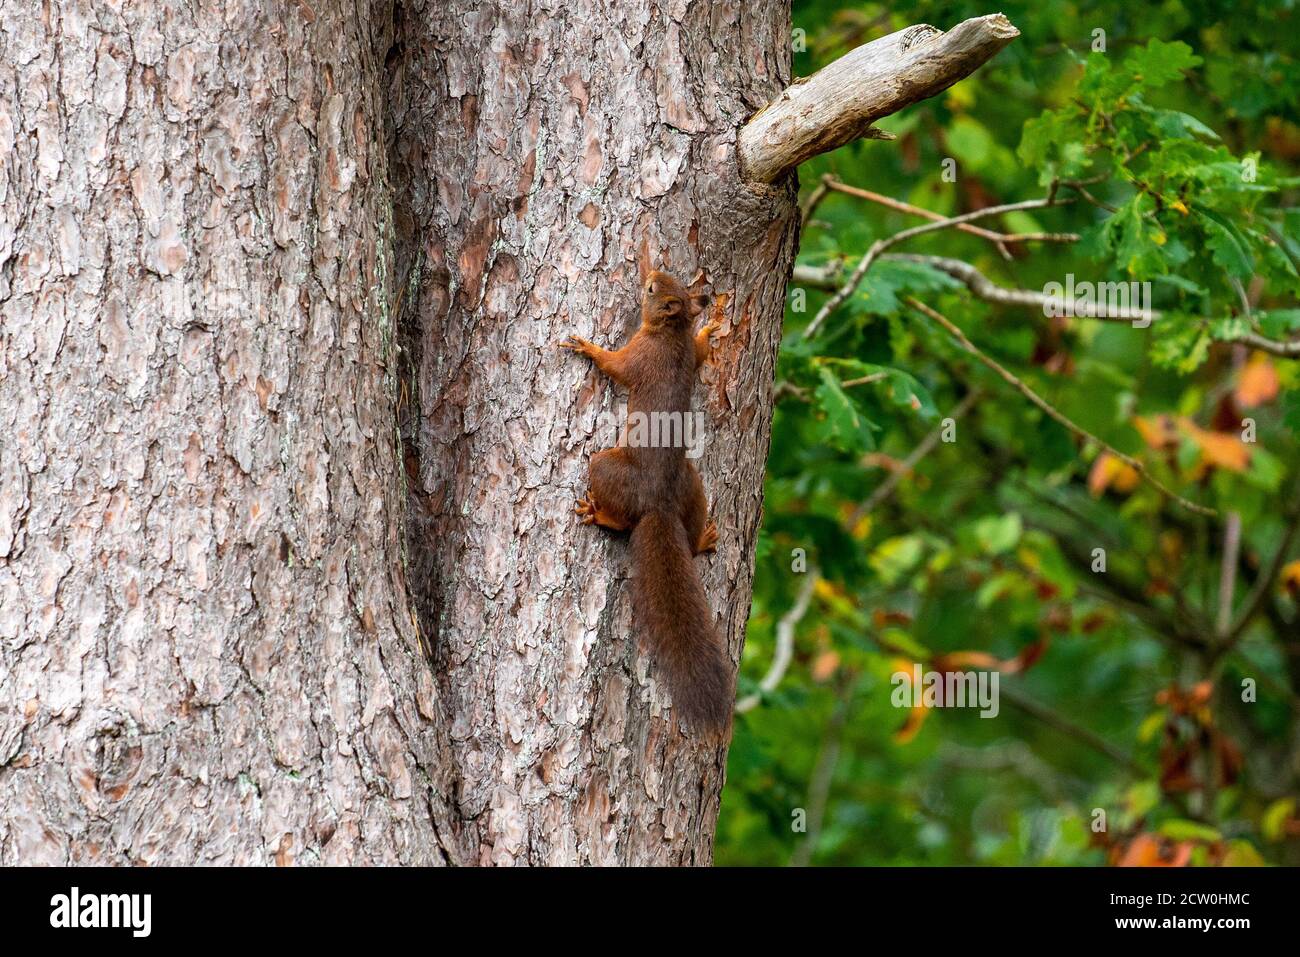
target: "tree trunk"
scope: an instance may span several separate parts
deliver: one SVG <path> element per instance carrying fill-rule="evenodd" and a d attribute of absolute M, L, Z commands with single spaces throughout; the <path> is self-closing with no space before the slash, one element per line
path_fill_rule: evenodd
<path fill-rule="evenodd" d="M 695 397 L 705 423 L 706 452 L 697 462 L 721 533 L 717 555 L 697 561 L 731 659 L 738 662 L 750 600 L 754 538 L 759 520 L 771 414 L 770 389 L 798 223 L 793 188 L 744 185 L 734 156 L 737 128 L 789 82 L 789 10 L 784 2 L 644 4 L 635 0 L 518 5 L 452 0 L 416 0 L 403 17 L 394 172 L 405 207 L 398 216 L 398 261 L 412 294 L 399 319 L 408 356 L 410 413 L 404 427 L 411 467 L 410 580 L 448 718 L 468 858 L 484 863 L 709 863 L 726 750 L 675 730 L 668 695 L 655 681 L 654 663 L 638 649 L 630 616 L 627 541 L 576 521 L 573 502 L 585 491 L 589 456 L 618 438 L 596 418 L 618 408 L 624 394 L 582 360 L 555 347 L 569 333 L 620 347 L 637 327 L 640 275 L 648 267 L 667 269 L 687 283 L 700 272 L 716 296 L 717 348 Z"/>
<path fill-rule="evenodd" d="M 702 469 L 723 535 L 705 578 L 733 660 L 741 647 L 770 418 L 769 386 L 795 235 L 791 189 L 741 187 L 732 151 L 736 127 L 788 80 L 786 6 L 679 4 L 653 13 L 631 0 L 524 10 L 512 4 L 413 3 L 406 9 L 229 1 L 192 8 L 86 4 L 8 7 L 0 69 L 0 428 L 0 858 L 7 862 L 708 862 L 726 752 L 670 729 L 667 698 L 629 636 L 626 546 L 573 521 L 589 453 L 612 441 L 592 424 L 616 397 L 585 365 L 552 347 L 569 331 L 616 343 L 633 330 L 640 264 L 661 265 L 688 279 L 701 269 L 718 295 L 723 338 L 699 400 L 710 425 Z"/>
<path fill-rule="evenodd" d="M 0 24 L 0 672 L 0 860 L 6 863 L 425 862 L 443 857 L 437 829 L 448 823 L 449 752 L 435 717 L 443 708 L 415 641 L 401 560 L 404 505 L 394 414 L 391 219 L 381 93 L 389 11 L 332 0 L 317 3 L 95 4 L 6 4 Z"/>

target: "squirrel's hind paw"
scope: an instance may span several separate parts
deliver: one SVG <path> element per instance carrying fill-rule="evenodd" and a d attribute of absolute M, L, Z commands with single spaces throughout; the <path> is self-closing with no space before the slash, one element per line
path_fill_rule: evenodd
<path fill-rule="evenodd" d="M 700 554 L 715 551 L 718 539 L 718 532 L 716 523 L 711 519 L 702 530 L 696 543 L 695 554 Z"/>
<path fill-rule="evenodd" d="M 592 524 L 596 523 L 599 510 L 593 496 L 589 493 L 587 497 L 578 499 L 574 511 L 579 516 L 582 524 Z"/>

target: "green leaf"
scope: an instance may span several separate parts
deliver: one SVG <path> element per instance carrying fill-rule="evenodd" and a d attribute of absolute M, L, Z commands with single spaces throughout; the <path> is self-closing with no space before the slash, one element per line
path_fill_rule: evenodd
<path fill-rule="evenodd" d="M 1157 129 L 1167 138 L 1177 138 L 1190 139 L 1198 137 L 1214 141 L 1220 140 L 1218 134 L 1203 123 L 1187 113 L 1171 110 L 1155 110 L 1152 115 Z"/>
<path fill-rule="evenodd" d="M 869 564 L 881 579 L 882 583 L 888 586 L 893 584 L 915 567 L 923 555 L 924 545 L 922 538 L 918 534 L 891 538 L 881 543 L 873 552 L 868 560 Z"/>
<path fill-rule="evenodd" d="M 868 377 L 881 377 L 878 382 L 860 385 L 854 388 L 867 389 L 874 388 L 881 392 L 894 405 L 916 413 L 927 419 L 937 416 L 937 410 L 930 392 L 916 377 L 900 369 L 851 359 L 827 358 L 818 361 L 824 364 L 833 366 L 838 370 L 842 380 L 858 379 Z"/>
<path fill-rule="evenodd" d="M 1300 329 L 1300 309 L 1281 309 L 1257 312 L 1255 316 L 1263 333 L 1271 338 L 1286 338 L 1292 333 Z"/>
<path fill-rule="evenodd" d="M 846 451 L 869 451 L 875 448 L 872 426 L 829 368 L 823 366 L 818 369 L 821 380 L 815 394 L 820 408 L 825 414 L 828 438 L 838 447 Z"/>
<path fill-rule="evenodd" d="M 1267 841 L 1274 842 L 1282 840 L 1285 836 L 1285 825 L 1287 820 L 1294 815 L 1297 803 L 1294 797 L 1284 797 L 1276 800 L 1266 809 L 1261 819 L 1261 830 Z"/>
<path fill-rule="evenodd" d="M 1266 862 L 1255 848 L 1247 840 L 1237 839 L 1229 842 L 1222 861 L 1222 866 L 1229 867 L 1258 867 L 1267 866 Z"/>
<path fill-rule="evenodd" d="M 1246 242 L 1234 225 L 1220 214 L 1207 210 L 1203 210 L 1196 213 L 1207 235 L 1207 244 L 1211 250 L 1215 262 L 1222 267 L 1231 275 L 1239 279 L 1248 279 L 1254 271 L 1254 262 Z"/>
<path fill-rule="evenodd" d="M 1185 315 L 1166 313 L 1160 320 L 1154 323 L 1150 330 L 1153 334 L 1151 352 L 1152 360 L 1159 366 L 1175 369 L 1185 375 L 1197 370 L 1207 357 L 1212 340 L 1210 333 L 1199 320 Z"/>
<path fill-rule="evenodd" d="M 1158 39 L 1152 39 L 1145 47 L 1132 50 L 1125 59 L 1123 66 L 1133 77 L 1149 87 L 1159 87 L 1182 78 L 1183 71 L 1200 65 L 1204 61 L 1193 53 L 1191 47 L 1180 41 L 1167 43 Z"/>
<path fill-rule="evenodd" d="M 1143 817 L 1158 806 L 1161 795 L 1158 782 L 1153 780 L 1145 780 L 1133 784 L 1125 794 L 1126 809 L 1135 821 Z M 1156 715 L 1163 723 L 1163 714 Z"/>
<path fill-rule="evenodd" d="M 1288 392 L 1284 404 L 1283 422 L 1294 434 L 1300 434 L 1300 390 Z"/>
<path fill-rule="evenodd" d="M 1019 540 L 1023 529 L 1020 513 L 1013 512 L 1004 515 L 983 517 L 975 522 L 973 528 L 976 539 L 982 551 L 991 555 L 1003 553 L 1015 547 Z"/>
<path fill-rule="evenodd" d="M 856 294 L 850 298 L 847 305 L 852 312 L 864 315 L 890 315 L 898 313 L 902 308 L 901 296 L 906 293 L 921 294 L 943 291 L 959 287 L 962 283 L 947 274 L 923 264 L 897 260 L 882 259 L 874 263 L 864 278 Z"/>
<path fill-rule="evenodd" d="M 1190 840 L 1194 841 L 1215 842 L 1221 840 L 1222 836 L 1217 829 L 1187 819 L 1172 819 L 1162 823 L 1157 831 L 1164 836 L 1177 841 Z"/>

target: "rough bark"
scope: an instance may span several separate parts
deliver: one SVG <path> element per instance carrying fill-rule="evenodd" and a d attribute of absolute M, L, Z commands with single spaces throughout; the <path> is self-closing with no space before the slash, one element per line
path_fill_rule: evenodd
<path fill-rule="evenodd" d="M 389 198 L 380 96 L 388 9 L 327 0 L 315 4 L 229 0 L 194 5 L 71 2 L 4 4 L 0 14 L 0 855 L 3 863 L 422 862 L 444 857 L 434 824 L 452 818 L 443 801 L 448 767 L 437 731 L 438 696 L 418 649 L 403 583 L 400 468 L 395 430 Z"/>
<path fill-rule="evenodd" d="M 669 699 L 631 636 L 627 542 L 576 523 L 573 502 L 585 489 L 588 458 L 617 437 L 594 429 L 599 412 L 617 408 L 622 393 L 557 343 L 569 333 L 620 346 L 636 327 L 640 269 L 666 268 L 688 282 L 700 271 L 717 297 L 718 349 L 695 399 L 706 417 L 707 450 L 698 463 L 721 533 L 717 556 L 698 563 L 732 661 L 738 661 L 748 607 L 771 412 L 770 388 L 798 222 L 792 185 L 750 187 L 740 181 L 734 147 L 738 126 L 789 82 L 789 13 L 785 2 L 701 3 L 612 0 L 519 5 L 416 1 L 405 9 L 401 62 L 395 68 L 398 195 L 409 201 L 399 220 L 399 260 L 413 291 L 401 319 L 410 359 L 411 577 L 450 723 L 465 851 L 483 863 L 708 863 L 726 753 L 673 729 Z"/>

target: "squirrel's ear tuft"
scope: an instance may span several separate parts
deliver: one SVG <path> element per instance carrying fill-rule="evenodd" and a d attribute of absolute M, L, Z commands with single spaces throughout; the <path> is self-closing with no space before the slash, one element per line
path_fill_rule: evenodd
<path fill-rule="evenodd" d="M 690 297 L 690 315 L 693 317 L 704 311 L 712 301 L 712 297 L 708 294 L 697 294 Z"/>

